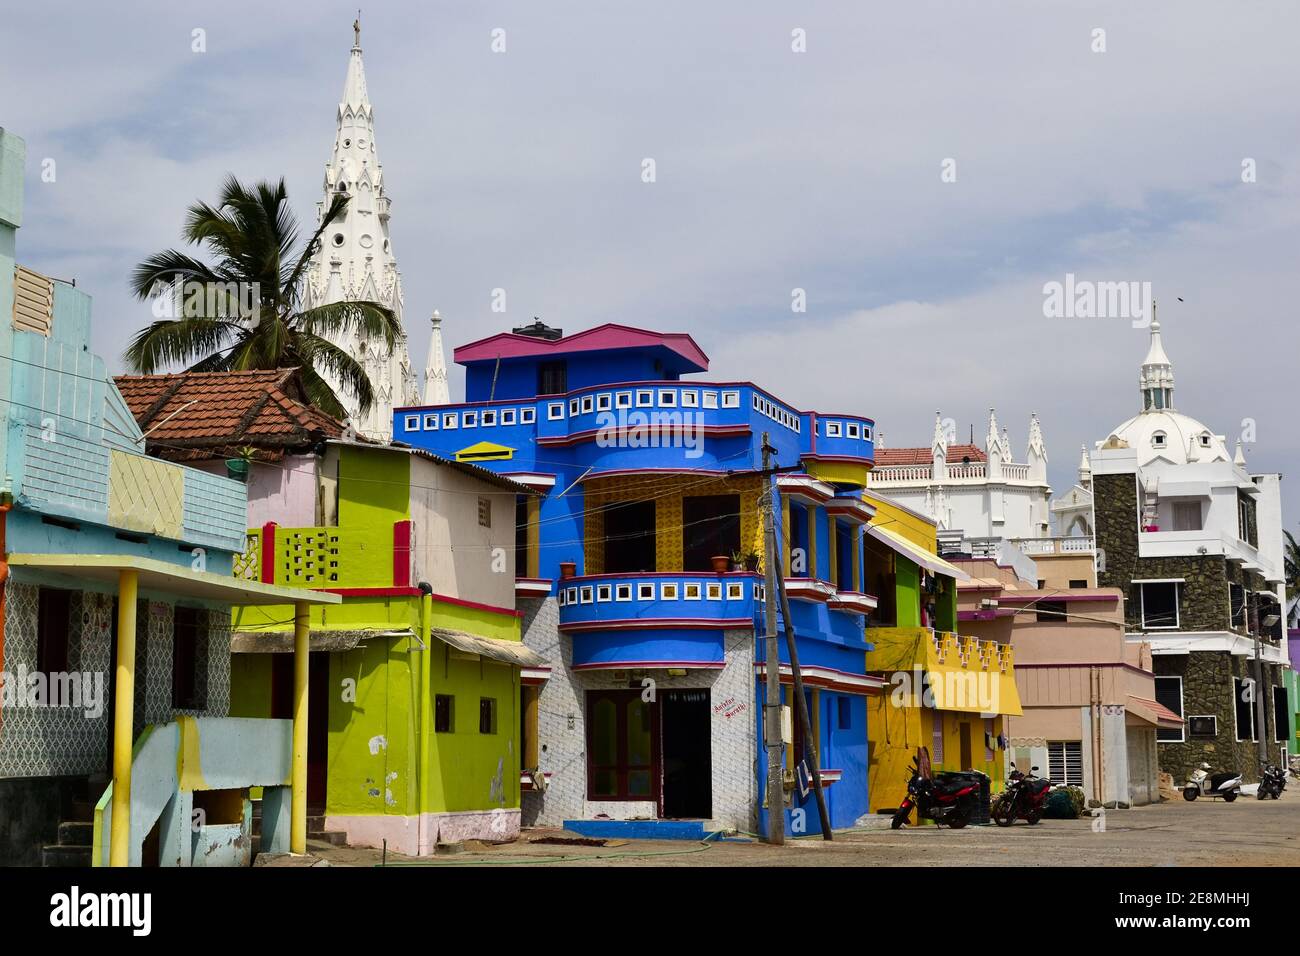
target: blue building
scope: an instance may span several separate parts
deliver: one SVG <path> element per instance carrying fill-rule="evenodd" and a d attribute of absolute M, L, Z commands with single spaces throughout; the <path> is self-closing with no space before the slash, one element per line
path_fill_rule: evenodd
<path fill-rule="evenodd" d="M 863 528 L 875 512 L 861 497 L 873 459 L 873 422 L 869 417 L 801 411 L 749 382 L 709 382 L 687 377 L 708 370 L 708 359 L 691 337 L 609 324 L 568 336 L 539 323 L 462 346 L 453 355 L 466 370 L 466 402 L 395 411 L 394 440 L 493 469 L 544 493 L 519 500 L 515 560 L 498 566 L 514 568 L 528 645 L 553 663 L 551 671 L 525 676 L 523 692 L 524 825 L 554 825 L 594 819 L 684 821 L 683 834 L 707 828 L 755 831 L 766 825 L 762 715 L 766 669 L 764 561 L 776 560 L 786 585 L 833 827 L 849 827 L 868 810 L 866 694 L 879 692 L 881 680 L 866 673 L 864 623 L 876 602 L 863 588 Z M 786 714 L 786 820 L 792 833 L 818 831 L 814 796 L 802 785 L 807 768 L 782 638 L 781 676 Z M 778 554 L 765 555 L 759 498 L 771 489 L 778 517 Z M 773 475 L 762 472 L 762 437 L 772 446 Z"/>

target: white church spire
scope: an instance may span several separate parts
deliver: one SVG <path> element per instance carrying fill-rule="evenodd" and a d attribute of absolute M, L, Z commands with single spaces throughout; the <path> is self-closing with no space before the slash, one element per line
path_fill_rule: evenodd
<path fill-rule="evenodd" d="M 389 229 L 390 205 L 374 138 L 374 113 L 368 94 L 360 44 L 360 23 L 356 22 L 342 97 L 336 113 L 336 137 L 324 179 L 324 199 L 318 206 L 318 220 L 337 194 L 350 197 L 343 215 L 328 226 L 308 270 L 304 299 L 306 309 L 341 301 L 362 300 L 376 301 L 392 310 L 401 326 L 404 306 L 400 275 L 392 250 Z M 390 351 L 382 339 L 366 339 L 355 331 L 336 337 L 334 343 L 360 361 L 372 385 L 374 400 L 369 410 L 362 414 L 355 396 L 345 391 L 328 373 L 322 373 L 349 412 L 350 420 L 360 433 L 378 440 L 391 439 L 393 410 L 397 406 L 418 404 L 419 396 L 404 329 Z"/>
<path fill-rule="evenodd" d="M 1152 306 L 1152 321 L 1150 327 L 1150 347 L 1141 369 L 1140 386 L 1143 397 L 1143 411 L 1155 411 L 1173 408 L 1172 399 L 1174 383 L 1172 364 L 1163 347 L 1160 324 L 1156 316 L 1156 306 L 1153 299 Z"/>
<path fill-rule="evenodd" d="M 425 372 L 423 403 L 427 405 L 442 405 L 450 403 L 445 358 L 441 330 L 441 315 L 435 309 L 430 320 L 432 327 Z"/>
<path fill-rule="evenodd" d="M 1048 459 L 1045 447 L 1045 441 L 1042 431 L 1040 422 L 1036 412 L 1031 412 L 1027 450 L 1027 460 L 1029 467 L 1030 479 L 1037 481 L 1046 482 Z"/>

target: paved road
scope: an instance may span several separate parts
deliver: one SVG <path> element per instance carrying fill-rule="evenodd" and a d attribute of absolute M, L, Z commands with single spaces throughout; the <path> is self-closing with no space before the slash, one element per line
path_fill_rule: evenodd
<path fill-rule="evenodd" d="M 543 844 L 535 840 L 570 836 L 561 831 L 527 830 L 524 839 L 511 845 L 467 848 L 466 852 L 419 862 L 433 866 L 504 865 L 815 866 L 946 866 L 975 865 L 1140 866 L 1300 866 L 1300 792 L 1287 792 L 1280 801 L 1258 801 L 1249 796 L 1228 805 L 1220 801 L 1174 802 L 1106 813 L 1104 831 L 1091 820 L 1045 820 L 1032 828 L 1022 821 L 1008 829 L 991 826 L 953 830 L 928 827 L 900 831 L 874 830 L 839 834 L 832 844 L 805 838 L 777 848 L 755 843 L 694 844 L 675 841 L 631 841 L 619 846 L 589 847 L 571 843 Z M 312 850 L 332 865 L 369 866 L 379 863 L 378 851 L 316 845 Z M 402 858 L 389 854 L 389 863 L 403 863 Z"/>

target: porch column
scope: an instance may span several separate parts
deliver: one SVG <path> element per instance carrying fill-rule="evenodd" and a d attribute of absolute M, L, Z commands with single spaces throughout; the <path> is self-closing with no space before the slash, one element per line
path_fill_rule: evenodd
<path fill-rule="evenodd" d="M 310 624 L 308 603 L 299 601 L 295 605 L 294 632 L 294 715 L 293 719 L 291 821 L 290 853 L 306 854 L 307 820 L 307 777 L 309 644 Z"/>
<path fill-rule="evenodd" d="M 115 666 L 115 690 L 113 736 L 113 785 L 110 839 L 110 867 L 129 867 L 131 820 L 131 790 L 136 630 L 136 606 L 138 590 L 138 571 L 119 570 L 118 592 L 117 652 Z"/>

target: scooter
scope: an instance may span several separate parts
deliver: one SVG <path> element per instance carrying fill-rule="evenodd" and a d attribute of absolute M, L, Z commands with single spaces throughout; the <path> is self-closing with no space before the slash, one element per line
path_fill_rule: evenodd
<path fill-rule="evenodd" d="M 1005 789 L 995 802 L 991 810 L 991 816 L 997 825 L 1004 827 L 1010 826 L 1019 818 L 1024 818 L 1029 825 L 1037 824 L 1041 818 L 1048 793 L 1051 788 L 1051 780 L 1036 777 L 1039 767 L 1033 766 L 1028 776 L 1018 770 L 1013 761 Z"/>
<path fill-rule="evenodd" d="M 1257 799 L 1262 800 L 1268 798 L 1278 800 L 1286 785 L 1286 773 L 1279 767 L 1272 765 L 1267 765 L 1261 777 L 1257 792 Z"/>
<path fill-rule="evenodd" d="M 1217 799 L 1221 798 L 1226 802 L 1233 802 L 1241 791 L 1241 774 L 1236 772 L 1223 772 L 1211 774 L 1209 763 L 1202 763 L 1191 775 L 1183 790 L 1184 800 L 1193 801 L 1201 796 Z"/>

